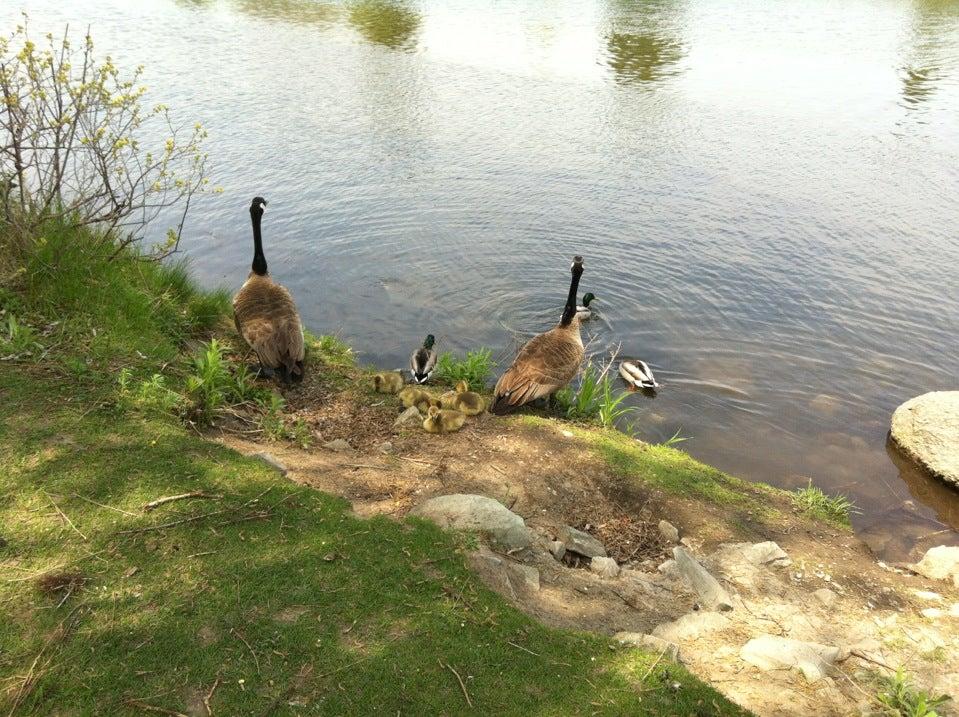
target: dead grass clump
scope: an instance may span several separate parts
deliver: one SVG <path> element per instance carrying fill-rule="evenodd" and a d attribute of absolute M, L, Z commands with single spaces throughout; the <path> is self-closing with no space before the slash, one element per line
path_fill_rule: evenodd
<path fill-rule="evenodd" d="M 37 583 L 37 589 L 42 593 L 49 596 L 65 591 L 72 592 L 78 590 L 87 579 L 81 574 L 76 572 L 58 572 L 56 573 L 49 573 L 38 578 Z"/>
<path fill-rule="evenodd" d="M 609 556 L 621 564 L 646 560 L 656 560 L 662 558 L 666 552 L 666 544 L 656 524 L 642 518 L 635 518 L 623 513 L 594 524 L 584 519 L 574 526 L 591 534 L 603 543 Z"/>

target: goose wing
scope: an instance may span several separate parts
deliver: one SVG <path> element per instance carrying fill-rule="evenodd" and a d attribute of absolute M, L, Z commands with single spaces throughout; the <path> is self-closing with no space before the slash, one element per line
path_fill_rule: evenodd
<path fill-rule="evenodd" d="M 235 323 L 241 336 L 253 349 L 264 366 L 275 369 L 283 365 L 292 373 L 305 356 L 305 349 L 301 322 L 292 297 L 285 288 L 265 277 L 255 277 L 248 280 L 234 298 L 233 302 Z"/>
<path fill-rule="evenodd" d="M 567 332 L 554 329 L 534 337 L 523 347 L 510 367 L 498 380 L 494 392 L 493 412 L 505 412 L 550 394 L 565 386 L 576 374 L 584 356 L 583 345 Z"/>

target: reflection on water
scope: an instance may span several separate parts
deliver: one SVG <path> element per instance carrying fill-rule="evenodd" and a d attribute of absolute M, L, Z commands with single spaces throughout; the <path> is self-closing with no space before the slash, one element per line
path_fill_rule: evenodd
<path fill-rule="evenodd" d="M 652 83 L 679 72 L 679 63 L 685 53 L 681 42 L 667 33 L 675 26 L 673 15 L 680 10 L 677 3 L 651 2 L 638 3 L 613 0 L 609 8 L 609 30 L 606 36 L 607 63 L 614 72 L 615 79 L 622 83 Z"/>
<path fill-rule="evenodd" d="M 349 5 L 348 19 L 368 41 L 382 45 L 392 49 L 411 49 L 415 43 L 415 36 L 419 28 L 421 19 L 418 13 L 401 0 L 356 0 Z"/>
<path fill-rule="evenodd" d="M 959 3 L 954 0 L 798 0 L 784 19 L 781 5 L 755 0 L 726 4 L 700 0 L 256 0 L 28 0 L 35 29 L 91 26 L 98 43 L 126 65 L 145 64 L 152 98 L 208 125 L 215 180 L 227 192 L 197 200 L 183 245 L 203 282 L 238 287 L 249 268 L 248 197 L 261 193 L 271 201 L 266 232 L 271 269 L 295 294 L 307 327 L 347 338 L 367 363 L 398 367 L 427 332 L 436 335 L 443 351 L 487 345 L 506 362 L 520 338 L 555 324 L 567 288 L 569 255 L 588 257 L 582 287 L 599 295 L 598 315 L 585 331 L 594 357 L 615 346 L 650 363 L 663 387 L 654 397 L 634 392 L 627 400 L 642 438 L 661 442 L 679 431 L 690 454 L 732 473 L 790 488 L 812 481 L 829 493 L 846 493 L 860 508 L 853 525 L 877 551 L 893 556 L 954 537 L 959 497 L 885 452 L 890 414 L 900 402 L 928 390 L 955 389 L 959 358 L 954 349 L 959 296 L 948 292 L 959 269 L 959 204 L 954 200 L 959 151 Z M 0 4 L 0 22 L 17 22 L 16 6 Z"/>

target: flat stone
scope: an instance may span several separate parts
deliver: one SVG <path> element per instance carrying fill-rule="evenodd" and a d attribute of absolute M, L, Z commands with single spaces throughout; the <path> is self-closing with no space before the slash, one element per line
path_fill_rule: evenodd
<path fill-rule="evenodd" d="M 917 573 L 931 579 L 949 581 L 959 588 L 959 547 L 942 545 L 928 549 L 922 559 L 911 567 Z"/>
<path fill-rule="evenodd" d="M 539 591 L 541 586 L 540 581 L 540 573 L 536 568 L 518 563 L 510 563 L 510 570 L 516 577 L 519 583 L 524 586 L 527 590 L 534 591 Z"/>
<path fill-rule="evenodd" d="M 716 612 L 699 611 L 686 614 L 673 621 L 658 625 L 652 632 L 653 636 L 660 638 L 667 641 L 676 643 L 696 638 L 702 635 L 728 628 L 732 625 L 732 621 L 724 615 Z"/>
<path fill-rule="evenodd" d="M 384 441 L 377 446 L 377 450 L 382 453 L 387 454 L 392 454 L 394 451 L 394 447 L 392 443 L 388 441 Z"/>
<path fill-rule="evenodd" d="M 679 646 L 672 642 L 660 638 L 653 635 L 631 632 L 619 632 L 614 635 L 614 640 L 622 644 L 632 646 L 661 654 L 668 659 L 674 661 L 679 661 Z"/>
<path fill-rule="evenodd" d="M 286 476 L 288 472 L 287 467 L 270 453 L 260 452 L 252 455 L 251 457 L 259 460 L 279 472 L 282 476 Z"/>
<path fill-rule="evenodd" d="M 762 670 L 797 669 L 802 672 L 808 681 L 815 682 L 823 677 L 827 668 L 839 659 L 841 653 L 840 648 L 770 635 L 762 635 L 747 642 L 740 652 L 740 658 Z"/>
<path fill-rule="evenodd" d="M 838 597 L 835 593 L 827 588 L 816 589 L 812 594 L 821 604 L 828 608 L 835 602 Z"/>
<path fill-rule="evenodd" d="M 679 532 L 677 528 L 666 520 L 659 520 L 658 527 L 659 531 L 663 538 L 669 543 L 674 544 L 679 542 Z"/>
<path fill-rule="evenodd" d="M 332 451 L 350 453 L 354 451 L 353 447 L 344 439 L 336 439 L 331 441 L 330 441 L 323 444 L 323 448 Z"/>
<path fill-rule="evenodd" d="M 411 406 L 401 413 L 394 421 L 393 426 L 394 430 L 403 428 L 414 427 L 418 427 L 422 426 L 423 416 L 415 406 Z"/>
<path fill-rule="evenodd" d="M 561 561 L 565 555 L 566 551 L 566 548 L 564 543 L 560 541 L 550 541 L 549 548 L 550 552 L 556 560 Z"/>
<path fill-rule="evenodd" d="M 605 548 L 599 540 L 589 534 L 569 526 L 564 526 L 559 529 L 557 537 L 559 541 L 563 542 L 567 551 L 576 553 L 585 557 L 606 557 L 607 554 Z"/>
<path fill-rule="evenodd" d="M 499 502 L 486 496 L 463 494 L 455 494 L 431 498 L 413 509 L 409 514 L 432 520 L 442 527 L 474 531 L 488 536 L 509 550 L 517 550 L 529 547 L 533 538 L 522 517 L 510 511 Z"/>
<path fill-rule="evenodd" d="M 709 558 L 718 564 L 741 563 L 756 567 L 765 566 L 784 567 L 790 565 L 791 561 L 786 553 L 772 540 L 759 543 L 741 543 L 721 544 Z"/>
<path fill-rule="evenodd" d="M 607 557 L 598 556 L 591 559 L 590 570 L 604 578 L 616 578 L 620 572 L 620 567 L 614 559 Z"/>
<path fill-rule="evenodd" d="M 676 566 L 684 582 L 698 595 L 703 606 L 708 609 L 722 609 L 727 610 L 732 608 L 732 600 L 726 591 L 712 575 L 682 547 L 677 546 L 672 550 Z"/>
<path fill-rule="evenodd" d="M 897 408 L 892 417 L 891 426 L 891 436 L 904 452 L 942 480 L 959 488 L 959 391 L 939 391 L 927 393 L 909 400 Z"/>
<path fill-rule="evenodd" d="M 931 601 L 936 602 L 941 602 L 943 598 L 941 595 L 935 592 L 922 590 L 914 590 L 913 593 L 918 597 L 922 599 Z"/>

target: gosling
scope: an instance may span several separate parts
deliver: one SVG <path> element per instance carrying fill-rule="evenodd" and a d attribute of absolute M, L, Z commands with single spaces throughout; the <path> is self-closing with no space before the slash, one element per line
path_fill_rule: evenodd
<path fill-rule="evenodd" d="M 452 407 L 468 416 L 474 416 L 482 413 L 485 409 L 485 401 L 483 397 L 477 393 L 470 391 L 468 383 L 464 380 L 460 380 L 455 387 L 456 392 Z"/>
<path fill-rule="evenodd" d="M 457 431 L 464 425 L 466 416 L 463 412 L 452 410 L 442 410 L 435 406 L 431 406 L 428 410 L 428 414 L 423 423 L 423 427 L 427 432 L 434 433 L 444 433 Z"/>
<path fill-rule="evenodd" d="M 427 394 L 415 404 L 418 410 L 423 414 L 427 414 L 430 408 L 433 407 L 440 409 L 444 408 L 441 400 L 428 394 Z"/>
<path fill-rule="evenodd" d="M 396 394 L 401 390 L 404 384 L 404 379 L 398 372 L 382 372 L 374 375 L 373 380 L 375 390 L 380 393 Z"/>
<path fill-rule="evenodd" d="M 404 407 L 408 408 L 417 405 L 423 401 L 430 398 L 429 393 L 424 390 L 414 386 L 408 386 L 399 391 L 399 397 Z"/>

